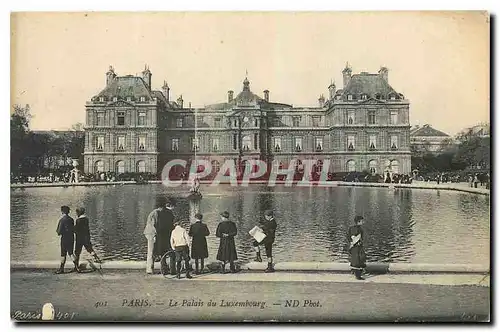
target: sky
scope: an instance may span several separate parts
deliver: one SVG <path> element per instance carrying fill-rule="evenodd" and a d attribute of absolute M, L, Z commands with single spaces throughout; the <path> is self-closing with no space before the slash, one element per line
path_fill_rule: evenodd
<path fill-rule="evenodd" d="M 317 106 L 320 93 L 328 96 L 328 86 L 333 79 L 338 88 L 342 88 L 342 70 L 348 61 L 354 74 L 364 71 L 376 73 L 382 65 L 389 69 L 389 84 L 410 101 L 410 125 L 428 124 L 451 135 L 480 122 L 489 122 L 489 71 L 490 63 L 488 14 L 480 12 L 211 12 L 139 12 L 39 13 L 14 13 L 11 17 L 11 104 L 30 105 L 32 114 L 31 129 L 67 129 L 76 123 L 85 121 L 85 103 L 105 87 L 105 74 L 111 64 L 118 75 L 140 74 L 147 63 L 151 71 L 153 88 L 159 91 L 165 79 L 169 83 L 172 100 L 182 94 L 185 105 L 196 107 L 226 101 L 228 90 L 240 91 L 247 71 L 251 90 L 261 96 L 263 90 L 269 90 L 271 101 L 287 103 L 296 106 Z"/>

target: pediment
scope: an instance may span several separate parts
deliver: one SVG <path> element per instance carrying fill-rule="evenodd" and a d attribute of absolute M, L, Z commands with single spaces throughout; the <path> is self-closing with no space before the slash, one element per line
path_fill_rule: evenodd
<path fill-rule="evenodd" d="M 386 104 L 386 102 L 385 100 L 381 100 L 373 98 L 370 98 L 366 100 L 360 100 L 359 103 L 362 104 L 369 105 L 373 105 Z"/>
<path fill-rule="evenodd" d="M 107 105 L 117 107 L 130 107 L 135 105 L 131 103 L 122 100 L 118 100 L 120 101 L 113 102 Z"/>

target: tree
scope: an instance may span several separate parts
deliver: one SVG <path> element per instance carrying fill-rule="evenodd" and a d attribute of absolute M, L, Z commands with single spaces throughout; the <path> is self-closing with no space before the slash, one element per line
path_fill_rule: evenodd
<path fill-rule="evenodd" d="M 32 117 L 29 105 L 23 107 L 19 105 L 14 105 L 10 121 L 11 150 L 11 172 L 17 175 L 21 172 L 21 165 L 26 156 L 26 150 L 28 142 L 29 124 Z"/>
<path fill-rule="evenodd" d="M 470 167 L 474 167 L 478 166 L 482 168 L 490 168 L 490 137 L 482 137 L 469 134 L 461 137 L 461 142 L 456 153 L 455 158 L 456 162 L 462 163 Z"/>

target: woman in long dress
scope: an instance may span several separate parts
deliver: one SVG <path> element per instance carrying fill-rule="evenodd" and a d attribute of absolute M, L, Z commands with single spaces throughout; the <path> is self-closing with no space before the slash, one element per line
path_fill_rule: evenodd
<path fill-rule="evenodd" d="M 362 227 L 364 218 L 361 216 L 356 216 L 354 220 L 355 225 L 349 227 L 348 232 L 348 238 L 350 258 L 350 264 L 351 268 L 354 272 L 357 280 L 363 280 L 362 273 L 364 268 L 366 268 L 366 253 L 365 255 L 363 240 L 364 242 L 364 233 Z"/>
<path fill-rule="evenodd" d="M 195 259 L 195 268 L 196 274 L 203 273 L 204 267 L 204 259 L 208 257 L 208 251 L 206 238 L 210 233 L 210 232 L 206 224 L 202 222 L 203 215 L 199 213 L 195 214 L 196 223 L 192 224 L 189 231 L 189 235 L 192 239 L 191 258 Z M 199 268 L 200 259 L 201 261 L 201 271 Z"/>
<path fill-rule="evenodd" d="M 230 270 L 233 274 L 236 272 L 235 268 L 234 261 L 238 259 L 235 244 L 234 238 L 237 234 L 237 229 L 235 223 L 229 220 L 229 214 L 226 210 L 221 215 L 222 220 L 219 224 L 216 231 L 216 236 L 220 239 L 220 243 L 217 255 L 217 259 L 223 263 L 222 269 L 222 273 L 225 273 L 225 265 L 229 262 L 230 266 Z"/>

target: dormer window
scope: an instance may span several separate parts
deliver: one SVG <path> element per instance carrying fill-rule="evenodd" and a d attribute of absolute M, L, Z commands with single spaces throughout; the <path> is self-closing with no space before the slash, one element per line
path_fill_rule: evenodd
<path fill-rule="evenodd" d="M 396 100 L 396 96 L 394 95 L 390 95 L 390 100 Z"/>
<path fill-rule="evenodd" d="M 98 98 L 99 103 L 100 102 L 104 102 L 104 97 L 102 96 Z"/>
<path fill-rule="evenodd" d="M 127 96 L 126 99 L 126 101 L 131 102 L 132 101 L 132 97 L 131 96 Z"/>
<path fill-rule="evenodd" d="M 366 100 L 367 99 L 367 95 L 366 94 L 362 94 L 361 97 L 362 100 Z"/>
<path fill-rule="evenodd" d="M 146 101 L 146 97 L 145 96 L 141 96 L 140 99 L 141 102 L 145 102 Z"/>
<path fill-rule="evenodd" d="M 347 97 L 347 98 L 349 101 L 353 100 L 353 97 L 350 93 Z"/>
<path fill-rule="evenodd" d="M 113 97 L 113 102 L 115 102 L 119 99 L 116 97 L 117 96 Z"/>
<path fill-rule="evenodd" d="M 337 100 L 340 100 L 341 98 L 341 96 L 339 95 L 338 96 L 337 95 L 335 99 Z"/>

